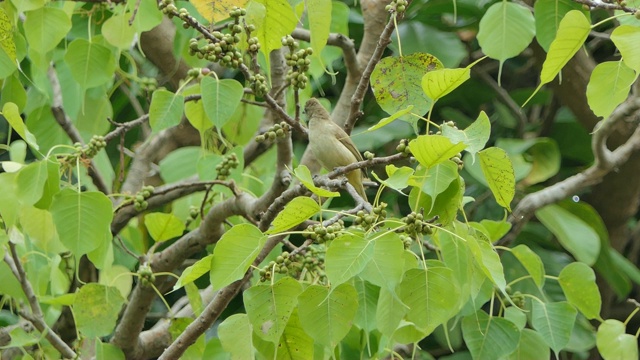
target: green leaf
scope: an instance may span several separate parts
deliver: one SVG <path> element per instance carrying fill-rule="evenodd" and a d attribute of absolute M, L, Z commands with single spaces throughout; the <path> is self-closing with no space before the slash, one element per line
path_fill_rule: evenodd
<path fill-rule="evenodd" d="M 509 360 L 529 360 L 550 359 L 550 350 L 539 333 L 531 329 L 521 329 L 521 334 L 517 349 L 506 358 Z"/>
<path fill-rule="evenodd" d="M 556 354 L 556 359 L 558 356 L 558 352 L 567 346 L 576 318 L 577 312 L 573 306 L 566 302 L 546 303 L 541 303 L 540 301 L 534 300 L 532 303 L 531 323 L 534 329 L 537 330 L 547 344 Z"/>
<path fill-rule="evenodd" d="M 0 8 L 0 43 L 1 55 L 4 59 L 0 60 L 0 65 L 6 66 L 7 71 L 11 71 L 8 75 L 13 72 L 16 68 L 17 61 L 16 48 L 13 38 L 13 26 L 4 8 Z"/>
<path fill-rule="evenodd" d="M 299 196 L 290 201 L 280 213 L 275 218 L 272 223 L 273 227 L 264 233 L 267 234 L 273 234 L 287 230 L 303 222 L 321 210 L 319 204 L 314 200 L 308 197 L 303 196 Z"/>
<path fill-rule="evenodd" d="M 372 234 L 376 236 L 368 241 L 373 244 L 373 253 L 371 258 L 366 264 L 360 275 L 365 280 L 380 287 L 384 287 L 393 292 L 397 284 L 401 281 L 404 269 L 404 262 L 402 257 L 404 252 L 404 246 L 398 234 L 391 232 L 386 232 L 381 235 Z"/>
<path fill-rule="evenodd" d="M 376 307 L 376 321 L 377 329 L 385 336 L 391 337 L 407 312 L 409 308 L 404 304 L 403 304 L 399 298 L 394 292 L 383 287 L 380 290 L 377 309 Z"/>
<path fill-rule="evenodd" d="M 511 161 L 504 150 L 496 147 L 491 147 L 479 152 L 480 163 L 482 171 L 493 194 L 499 204 L 511 212 L 510 204 L 515 194 L 515 175 Z"/>
<path fill-rule="evenodd" d="M 111 240 L 110 224 L 113 217 L 111 201 L 102 192 L 77 192 L 68 188 L 62 190 L 54 196 L 50 209 L 60 240 L 77 258 L 96 249 L 106 242 Z"/>
<path fill-rule="evenodd" d="M 432 209 L 423 216 L 427 219 L 438 216 L 438 222 L 444 226 L 455 220 L 458 210 L 461 206 L 465 188 L 463 177 L 458 177 L 458 179 L 453 181 L 446 190 L 437 196 L 433 205 L 432 204 L 431 196 L 423 192 L 417 187 L 413 187 L 409 195 L 409 203 L 412 210 L 417 212 L 421 209 Z M 417 172 L 419 176 L 421 172 L 423 175 L 426 170 L 422 169 Z"/>
<path fill-rule="evenodd" d="M 224 349 L 231 354 L 232 359 L 251 359 L 255 358 L 252 338 L 253 330 L 248 315 L 244 314 L 234 314 L 225 319 L 218 327 L 218 335 Z"/>
<path fill-rule="evenodd" d="M 622 25 L 615 28 L 611 34 L 611 39 L 619 50 L 625 65 L 631 69 L 635 70 L 636 73 L 640 72 L 640 50 L 637 45 L 640 40 L 640 29 L 636 26 Z"/>
<path fill-rule="evenodd" d="M 225 232 L 214 248 L 213 256 L 211 264 L 211 272 L 210 276 L 212 285 L 215 290 L 219 290 L 237 280 L 241 279 L 261 250 L 267 238 L 258 228 L 253 225 L 245 223 L 245 224 L 234 225 L 232 228 Z"/>
<path fill-rule="evenodd" d="M 421 115 L 429 110 L 433 101 L 421 90 L 421 80 L 424 75 L 443 68 L 442 63 L 432 55 L 424 53 L 415 53 L 406 56 L 396 57 L 386 57 L 380 60 L 371 75 L 370 83 L 377 102 L 386 113 L 395 114 L 412 105 L 415 113 Z M 414 122 L 418 119 L 401 113 L 400 118 L 406 121 Z"/>
<path fill-rule="evenodd" d="M 365 331 L 370 332 L 376 329 L 376 314 L 380 289 L 381 288 L 366 281 L 356 277 L 354 281 L 354 285 L 358 294 L 358 309 L 354 320 L 354 324 Z"/>
<path fill-rule="evenodd" d="M 380 179 L 377 174 L 373 170 L 372 173 L 373 177 L 380 183 L 390 188 L 402 193 L 402 189 L 406 188 L 409 184 L 409 180 L 414 173 L 414 169 L 409 167 L 404 166 L 399 168 L 392 164 L 388 164 L 385 168 L 388 178 L 385 180 Z"/>
<path fill-rule="evenodd" d="M 208 159 L 208 154 L 205 155 L 200 147 L 190 146 L 192 147 L 184 147 L 174 150 L 161 160 L 159 164 L 160 171 L 160 175 L 166 183 L 172 183 L 192 176 L 198 174 L 198 161 L 193 161 L 196 159 Z"/>
<path fill-rule="evenodd" d="M 534 12 L 536 27 L 536 40 L 545 51 L 549 50 L 550 45 L 555 38 L 561 21 L 565 14 L 572 10 L 577 10 L 585 12 L 582 8 L 582 5 L 571 0 L 537 0 L 534 5 Z"/>
<path fill-rule="evenodd" d="M 511 223 L 504 221 L 496 221 L 485 219 L 480 221 L 480 225 L 486 230 L 486 233 L 492 243 L 499 240 L 508 233 L 511 228 Z"/>
<path fill-rule="evenodd" d="M 631 87 L 636 78 L 634 71 L 625 65 L 624 61 L 609 61 L 598 64 L 594 69 L 592 73 L 588 84 L 586 93 L 589 106 L 596 116 L 601 116 L 607 119 L 615 109 L 619 105 L 628 97 Z"/>
<path fill-rule="evenodd" d="M 21 117 L 20 112 L 16 104 L 8 102 L 3 105 L 2 114 L 5 118 L 9 124 L 20 136 L 23 139 L 32 147 L 37 150 L 39 149 L 35 136 L 28 130 Z"/>
<path fill-rule="evenodd" d="M 241 102 L 229 121 L 225 125 L 223 129 L 226 139 L 233 143 L 243 146 L 250 142 L 258 129 L 265 112 L 265 108 Z"/>
<path fill-rule="evenodd" d="M 295 279 L 288 277 L 284 277 L 274 284 L 270 285 L 254 285 L 243 293 L 244 304 L 247 314 L 256 334 L 263 339 L 277 344 L 278 343 L 292 312 L 296 306 L 298 297 L 302 291 L 302 286 Z"/>
<path fill-rule="evenodd" d="M 466 238 L 470 251 L 483 272 L 495 285 L 499 289 L 504 293 L 506 292 L 506 282 L 504 274 L 504 270 L 500 258 L 495 249 L 488 239 L 483 237 L 482 233 L 476 231 L 474 235 L 470 234 Z"/>
<path fill-rule="evenodd" d="M 88 338 L 100 337 L 109 335 L 115 327 L 119 312 L 125 301 L 117 288 L 93 283 L 88 283 L 80 288 L 76 294 L 72 308 L 78 331 Z"/>
<path fill-rule="evenodd" d="M 535 212 L 537 218 L 554 234 L 562 246 L 570 252 L 578 261 L 586 263 L 588 265 L 593 265 L 597 259 L 600 252 L 600 239 L 595 230 L 582 220 L 566 210 L 556 205 L 548 205 Z"/>
<path fill-rule="evenodd" d="M 180 276 L 173 288 L 174 291 L 194 281 L 210 271 L 213 257 L 213 254 L 210 254 L 197 261 L 185 269 Z"/>
<path fill-rule="evenodd" d="M 431 212 L 437 196 L 446 190 L 454 180 L 458 179 L 458 168 L 456 164 L 451 161 L 445 161 L 434 166 L 428 170 L 426 179 L 424 179 L 421 187 L 422 191 L 431 196 L 431 206 L 427 212 Z"/>
<path fill-rule="evenodd" d="M 447 125 L 441 126 L 442 134 L 446 137 L 453 143 L 457 143 L 461 142 L 468 146 L 464 149 L 469 153 L 470 153 L 475 161 L 475 154 L 483 149 L 489 139 L 491 129 L 491 125 L 488 117 L 484 111 L 481 111 L 477 119 L 463 131 Z"/>
<path fill-rule="evenodd" d="M 478 41 L 483 53 L 492 58 L 500 61 L 501 65 L 505 60 L 519 55 L 532 41 L 535 33 L 535 20 L 530 10 L 519 4 L 515 3 L 502 1 L 494 4 L 490 7 L 480 21 L 477 36 Z"/>
<path fill-rule="evenodd" d="M 280 339 L 276 356 L 276 360 L 301 360 L 312 359 L 314 350 L 313 340 L 304 330 L 302 325 L 296 308 L 292 312 L 288 322 Z"/>
<path fill-rule="evenodd" d="M 625 324 L 618 320 L 613 319 L 609 319 L 601 323 L 597 331 L 596 340 L 597 348 L 604 360 L 619 360 L 636 359 L 639 357 L 638 350 L 638 345 L 636 337 L 630 334 L 626 334 Z"/>
<path fill-rule="evenodd" d="M 29 236 L 31 242 L 46 253 L 61 253 L 67 250 L 59 241 L 52 215 L 49 211 L 40 209 L 33 207 L 22 207 L 20 210 L 20 224 L 25 234 Z"/>
<path fill-rule="evenodd" d="M 141 0 L 139 3 L 138 14 L 141 16 L 136 16 L 134 20 L 134 25 L 138 33 L 140 33 L 148 31 L 159 25 L 162 22 L 163 16 L 162 12 L 158 8 L 157 2 L 154 0 Z"/>
<path fill-rule="evenodd" d="M 184 99 L 183 95 L 173 93 L 167 90 L 159 89 L 153 92 L 149 113 L 149 123 L 155 134 L 159 131 L 179 124 L 182 116 L 184 105 Z"/>
<path fill-rule="evenodd" d="M 115 73 L 116 65 L 114 56 L 109 48 L 99 44 L 90 42 L 84 39 L 76 39 L 70 43 L 64 56 L 64 59 L 70 70 L 73 77 L 83 89 L 93 88 L 104 84 L 110 81 Z"/>
<path fill-rule="evenodd" d="M 361 272 L 373 256 L 375 242 L 367 240 L 360 234 L 343 234 L 332 241 L 326 252 L 325 261 L 326 274 L 332 285 L 336 286 L 345 282 Z"/>
<path fill-rule="evenodd" d="M 545 276 L 545 272 L 544 267 L 542 261 L 538 255 L 534 252 L 527 246 L 522 244 L 511 249 L 511 252 L 518 260 L 524 267 L 531 276 L 536 285 L 541 289 L 544 284 Z"/>
<path fill-rule="evenodd" d="M 182 235 L 185 229 L 185 225 L 182 221 L 172 214 L 160 213 L 150 213 L 145 215 L 144 220 L 145 226 L 153 239 L 157 242 L 162 242 Z"/>
<path fill-rule="evenodd" d="M 583 263 L 576 262 L 568 265 L 561 271 L 558 277 L 558 281 L 569 303 L 574 306 L 588 319 L 600 319 L 600 313 L 602 302 L 599 290 L 596 281 L 595 273 L 590 267 Z"/>
<path fill-rule="evenodd" d="M 357 293 L 352 285 L 346 283 L 334 288 L 330 293 L 326 287 L 317 285 L 310 285 L 299 297 L 298 313 L 302 326 L 306 333 L 314 339 L 319 344 L 333 350 L 337 345 L 347 334 L 352 325 L 352 322 L 355 317 L 358 305 L 357 300 Z"/>
<path fill-rule="evenodd" d="M 332 0 L 308 0 L 306 3 L 307 13 L 309 24 L 311 46 L 315 54 L 321 54 L 323 48 L 325 47 L 330 31 L 332 8 Z"/>
<path fill-rule="evenodd" d="M 473 271 L 471 254 L 465 240 L 448 232 L 443 231 L 439 231 L 434 234 L 433 238 L 440 249 L 442 255 L 442 259 L 446 266 L 452 270 L 458 284 L 468 284 L 460 287 L 460 300 L 464 304 L 472 294 L 474 297 L 477 289 L 473 289 L 472 271 Z"/>
<path fill-rule="evenodd" d="M 44 190 L 44 186 L 48 178 L 48 171 L 47 160 L 34 162 L 20 169 L 15 179 L 16 183 L 17 194 L 21 202 L 27 205 L 33 205 L 42 197 Z"/>
<path fill-rule="evenodd" d="M 101 32 L 106 40 L 112 45 L 121 50 L 124 50 L 131 47 L 133 42 L 136 31 L 135 27 L 129 24 L 129 20 L 132 14 L 122 13 L 117 13 L 112 16 L 102 24 Z"/>
<path fill-rule="evenodd" d="M 454 144 L 446 137 L 441 135 L 422 135 L 413 140 L 410 141 L 409 146 L 412 153 L 420 163 L 427 168 L 448 160 L 459 153 L 466 148 L 465 144 L 461 142 Z"/>
<path fill-rule="evenodd" d="M 109 343 L 104 343 L 100 341 L 96 341 L 95 354 L 96 360 L 125 360 L 124 354 L 122 350 L 116 346 Z"/>
<path fill-rule="evenodd" d="M 454 90 L 470 78 L 470 67 L 465 68 L 451 69 L 440 69 L 429 72 L 422 77 L 421 85 L 423 90 L 428 97 L 436 101 L 448 94 Z"/>
<path fill-rule="evenodd" d="M 189 101 L 185 102 L 184 107 L 184 112 L 187 119 L 195 129 L 197 129 L 203 137 L 205 131 L 213 126 L 213 124 L 206 114 L 202 100 L 196 100 L 194 101 Z M 184 90 L 182 93 L 185 96 L 193 95 L 201 93 L 200 84 L 196 84 Z"/>
<path fill-rule="evenodd" d="M 541 82 L 534 92 L 523 105 L 529 102 L 542 86 L 552 81 L 560 71 L 575 54 L 583 44 L 591 30 L 591 25 L 589 21 L 581 11 L 573 10 L 567 13 L 562 20 L 559 25 L 556 38 L 551 44 L 541 72 Z"/>
<path fill-rule="evenodd" d="M 306 187 L 315 194 L 322 197 L 336 197 L 340 195 L 338 192 L 331 191 L 315 186 L 310 170 L 304 165 L 299 165 L 294 171 L 294 176 Z"/>
<path fill-rule="evenodd" d="M 496 146 L 506 151 L 514 164 L 514 171 L 516 175 L 516 181 L 522 180 L 524 186 L 532 185 L 547 180 L 559 172 L 561 164 L 561 154 L 557 143 L 554 139 L 541 137 L 532 139 L 519 139 L 501 138 L 496 141 Z M 520 169 L 517 165 L 520 160 Z"/>
<path fill-rule="evenodd" d="M 61 9 L 50 7 L 42 7 L 42 8 L 24 13 L 26 17 L 24 25 L 25 35 L 30 48 L 42 54 L 45 54 L 55 48 L 67 34 L 71 28 L 72 24 L 70 19 L 66 12 Z"/>
<path fill-rule="evenodd" d="M 209 76 L 205 76 L 201 81 L 202 101 L 205 112 L 214 125 L 219 130 L 230 120 L 241 100 L 244 93 L 244 88 L 238 81 L 231 79 L 218 80 Z"/>
<path fill-rule="evenodd" d="M 405 316 L 428 335 L 431 333 L 440 325 L 445 323 L 458 313 L 461 305 L 460 298 L 460 288 L 451 269 L 444 267 L 429 267 L 426 269 L 411 269 L 405 272 L 404 277 L 398 289 L 400 298 L 404 304 L 410 308 Z"/>
<path fill-rule="evenodd" d="M 480 309 L 474 314 L 467 316 L 462 319 L 462 331 L 465 342 L 471 353 L 474 360 L 493 360 L 498 359 L 513 352 L 517 347 L 520 337 L 520 332 L 515 324 L 503 318 L 496 317 L 492 317 Z"/>
<path fill-rule="evenodd" d="M 373 131 L 381 128 L 389 124 L 395 120 L 405 115 L 410 113 L 413 109 L 415 105 L 410 105 L 406 108 L 400 110 L 392 114 L 391 116 L 383 118 L 375 125 L 368 128 L 367 131 Z"/>

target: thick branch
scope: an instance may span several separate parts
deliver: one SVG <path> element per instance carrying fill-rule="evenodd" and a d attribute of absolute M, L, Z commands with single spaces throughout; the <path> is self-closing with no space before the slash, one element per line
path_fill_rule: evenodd
<path fill-rule="evenodd" d="M 607 138 L 615 128 L 616 124 L 633 112 L 635 117 L 640 116 L 640 99 L 637 98 L 624 103 L 612 114 L 610 118 L 603 122 L 592 138 L 592 148 L 594 149 L 595 163 L 586 170 L 553 185 L 525 196 L 516 207 L 509 219 L 513 226 L 510 232 L 499 243 L 504 244 L 513 241 L 536 210 L 565 198 L 601 181 L 606 174 L 626 163 L 634 152 L 640 149 L 640 126 L 636 126 L 634 133 L 625 143 L 611 152 L 606 146 Z"/>

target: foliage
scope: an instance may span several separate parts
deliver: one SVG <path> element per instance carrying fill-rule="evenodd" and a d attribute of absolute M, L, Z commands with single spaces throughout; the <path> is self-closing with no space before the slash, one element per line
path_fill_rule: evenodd
<path fill-rule="evenodd" d="M 533 359 L 566 352 L 582 358 L 594 348 L 606 359 L 637 359 L 638 345 L 629 322 L 605 316 L 601 276 L 620 299 L 629 295 L 632 281 L 640 284 L 640 270 L 611 246 L 603 215 L 576 195 L 628 161 L 631 151 L 609 151 L 605 142 L 616 122 L 640 108 L 628 98 L 640 70 L 640 10 L 612 3 L 602 11 L 589 1 L 537 0 L 531 9 L 518 2 L 458 0 L 362 1 L 362 10 L 349 3 L 325 0 L 178 1 L 166 0 L 60 2 L 11 0 L 0 3 L 0 106 L 5 136 L 0 147 L 0 242 L 3 261 L 0 265 L 0 344 L 10 357 L 69 358 L 91 354 L 104 359 L 182 358 L 297 359 L 417 357 L 427 359 L 453 352 L 456 359 Z M 364 153 L 364 161 L 323 173 L 304 150 L 306 131 L 300 109 L 308 98 L 325 94 L 337 122 L 354 132 L 353 140 Z M 569 109 L 556 105 L 553 83 L 595 30 L 612 30 L 607 57 L 594 68 L 583 95 L 592 113 L 604 119 L 590 136 Z M 370 168 L 372 204 L 365 202 L 341 176 L 357 168 Z M 532 49 L 542 54 L 539 80 L 525 77 Z M 617 8 L 622 25 L 605 15 Z M 173 35 L 153 44 L 168 26 Z"/>

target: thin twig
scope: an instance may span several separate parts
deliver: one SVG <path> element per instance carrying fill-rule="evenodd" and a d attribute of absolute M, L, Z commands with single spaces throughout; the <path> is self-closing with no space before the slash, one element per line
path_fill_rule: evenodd
<path fill-rule="evenodd" d="M 9 242 L 11 256 L 5 253 L 4 259 L 20 283 L 22 289 L 25 294 L 31 309 L 31 314 L 24 312 L 21 313 L 26 320 L 30 321 L 39 332 L 43 334 L 48 341 L 66 358 L 77 358 L 76 354 L 46 323 L 36 295 L 28 278 L 16 250 L 15 244 Z"/>

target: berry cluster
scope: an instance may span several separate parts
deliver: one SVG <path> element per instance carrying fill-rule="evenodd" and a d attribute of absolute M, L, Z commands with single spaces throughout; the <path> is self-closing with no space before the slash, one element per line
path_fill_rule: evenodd
<path fill-rule="evenodd" d="M 213 62 L 220 62 L 221 66 L 236 68 L 244 62 L 242 54 L 238 49 L 237 45 L 241 40 L 240 34 L 243 30 L 240 24 L 240 17 L 246 15 L 246 10 L 235 7 L 229 13 L 233 20 L 227 27 L 230 33 L 223 33 L 216 30 L 210 34 L 215 38 L 215 42 L 200 46 L 196 38 L 191 39 L 189 45 L 189 53 L 196 56 L 200 59 L 206 59 Z M 247 28 L 248 31 L 255 28 L 250 24 Z M 254 42 L 258 42 L 256 38 L 252 38 Z"/>
<path fill-rule="evenodd" d="M 399 143 L 396 148 L 396 151 L 403 154 L 404 157 L 407 157 L 411 155 L 411 152 L 409 147 L 409 143 L 407 139 L 401 139 Z"/>
<path fill-rule="evenodd" d="M 285 138 L 287 134 L 289 134 L 291 130 L 291 126 L 283 121 L 283 122 L 275 124 L 264 133 L 260 135 L 256 136 L 255 141 L 259 143 L 263 142 L 268 139 L 268 140 L 273 141 L 279 138 Z"/>
<path fill-rule="evenodd" d="M 356 213 L 356 217 L 354 221 L 354 225 L 359 225 L 367 230 L 374 226 L 378 223 L 386 218 L 387 214 L 386 208 L 388 204 L 381 202 L 378 206 L 374 207 L 371 212 L 367 214 L 364 210 L 360 210 Z"/>
<path fill-rule="evenodd" d="M 147 92 L 151 92 L 157 89 L 158 85 L 158 81 L 154 78 L 146 77 L 142 77 L 138 79 L 138 81 L 139 85 L 142 90 Z"/>
<path fill-rule="evenodd" d="M 152 284 L 155 280 L 155 276 L 151 268 L 148 263 L 142 263 L 139 267 L 139 268 L 137 272 L 140 281 L 144 286 L 148 286 Z"/>
<path fill-rule="evenodd" d="M 311 61 L 308 57 L 313 54 L 312 48 L 298 49 L 300 44 L 289 35 L 282 38 L 282 45 L 289 47 L 289 53 L 285 55 L 287 65 L 291 67 L 288 72 L 286 78 L 289 83 L 295 88 L 300 89 L 306 88 L 308 82 L 308 78 L 305 73 L 309 70 L 309 66 Z"/>
<path fill-rule="evenodd" d="M 106 147 L 106 141 L 105 141 L 103 136 L 95 135 L 93 135 L 86 147 L 83 151 L 84 156 L 88 158 L 92 158 L 96 156 L 99 151 L 105 147 Z"/>
<path fill-rule="evenodd" d="M 408 0 L 393 0 L 390 4 L 385 7 L 386 11 L 392 12 L 396 12 L 401 13 L 405 11 L 408 4 Z"/>
<path fill-rule="evenodd" d="M 249 86 L 253 92 L 256 97 L 263 97 L 269 90 L 265 76 L 261 74 L 250 75 L 249 82 Z"/>
<path fill-rule="evenodd" d="M 372 160 L 375 156 L 375 154 L 369 151 L 365 151 L 363 155 L 364 159 L 368 160 Z"/>
<path fill-rule="evenodd" d="M 342 231 L 344 227 L 344 223 L 341 219 L 337 222 L 332 224 L 325 227 L 321 224 L 309 225 L 306 230 L 308 232 L 304 235 L 316 243 L 321 244 L 335 239 L 340 231 Z"/>
<path fill-rule="evenodd" d="M 451 158 L 452 161 L 457 164 L 458 170 L 462 170 L 464 166 L 464 164 L 462 160 L 462 155 L 463 154 L 459 153 L 458 154 Z"/>
<path fill-rule="evenodd" d="M 431 220 L 425 221 L 422 213 L 411 212 L 411 213 L 401 219 L 405 224 L 403 229 L 405 234 L 415 237 L 419 235 L 428 235 L 432 234 L 432 230 L 430 224 L 438 218 L 435 218 Z"/>
<path fill-rule="evenodd" d="M 152 194 L 154 190 L 154 187 L 150 185 L 147 185 L 142 187 L 142 188 L 133 198 L 134 209 L 139 212 L 146 210 L 148 206 L 148 202 L 146 201 Z"/>
<path fill-rule="evenodd" d="M 259 270 L 260 280 L 262 282 L 270 280 L 275 273 L 284 274 L 299 279 L 303 273 L 307 274 L 312 279 L 319 279 L 322 283 L 326 282 L 326 276 L 324 270 L 324 251 L 316 247 L 312 246 L 307 249 L 304 254 L 298 253 L 292 256 L 288 252 L 284 252 L 277 257 L 275 261 L 271 261 L 263 268 Z"/>
<path fill-rule="evenodd" d="M 98 152 L 106 146 L 106 142 L 103 136 L 94 135 L 91 139 L 88 144 L 84 146 L 78 142 L 74 143 L 74 151 L 71 153 L 65 156 L 60 160 L 63 166 L 68 166 L 72 167 L 75 166 L 77 160 L 79 159 L 84 162 L 88 161 L 97 155 Z"/>
<path fill-rule="evenodd" d="M 236 169 L 239 164 L 236 154 L 232 153 L 224 158 L 222 162 L 216 166 L 217 180 L 226 180 L 230 173 L 231 169 Z"/>

